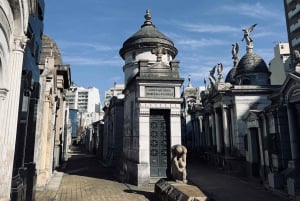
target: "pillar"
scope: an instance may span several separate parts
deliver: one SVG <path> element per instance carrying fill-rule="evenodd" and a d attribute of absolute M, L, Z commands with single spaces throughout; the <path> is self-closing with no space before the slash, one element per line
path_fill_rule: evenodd
<path fill-rule="evenodd" d="M 225 148 L 225 154 L 228 155 L 230 150 L 230 140 L 229 133 L 228 124 L 228 120 L 227 116 L 228 114 L 228 109 L 226 105 L 224 105 L 222 109 L 223 125 L 224 140 Z"/>
<path fill-rule="evenodd" d="M 220 131 L 221 133 L 220 128 L 220 117 L 219 117 L 217 112 L 216 111 L 215 109 L 214 112 L 215 117 L 216 131 L 216 136 L 217 152 L 221 153 L 219 152 L 223 151 L 220 149 L 222 149 L 221 144 Z"/>
<path fill-rule="evenodd" d="M 296 118 L 296 113 L 295 109 L 292 104 L 288 104 L 287 110 L 288 114 L 288 122 L 290 130 L 290 143 L 291 149 L 292 159 L 294 162 L 298 160 L 299 160 L 299 140 L 299 133 L 297 133 L 296 123 L 297 124 Z"/>
<path fill-rule="evenodd" d="M 216 144 L 216 127 L 215 123 L 216 121 L 215 114 L 214 112 L 211 116 L 210 121 L 212 122 L 210 122 L 212 126 L 212 145 L 213 147 L 216 146 L 217 142 Z"/>
<path fill-rule="evenodd" d="M 8 69 L 7 87 L 8 91 L 6 99 L 3 105 L 3 114 L 0 114 L 6 117 L 3 119 L 0 138 L 1 145 L 0 166 L 0 200 L 10 200 L 10 191 L 12 176 L 13 165 L 15 148 L 17 127 L 19 105 L 20 91 L 21 77 L 23 61 L 25 46 L 26 48 L 27 36 L 21 36 L 14 39 L 14 45 L 11 56 L 10 65 Z"/>

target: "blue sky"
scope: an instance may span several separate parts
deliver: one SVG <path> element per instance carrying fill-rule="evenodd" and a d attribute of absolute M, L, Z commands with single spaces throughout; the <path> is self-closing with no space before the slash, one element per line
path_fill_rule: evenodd
<path fill-rule="evenodd" d="M 277 42 L 287 42 L 286 27 L 282 0 L 203 0 L 189 0 L 183 1 L 165 0 L 161 1 L 155 0 L 150 1 L 139 0 L 46 0 L 44 27 L 44 33 L 54 39 L 60 49 L 64 64 L 70 64 L 72 80 L 76 84 L 84 87 L 93 86 L 98 88 L 103 102 L 104 91 L 113 86 L 114 82 L 124 83 L 124 75 L 122 69 L 124 63 L 119 55 L 119 51 L 125 40 L 138 31 L 143 23 L 146 9 L 151 9 L 152 21 L 156 28 L 170 38 L 174 43 L 179 53 L 175 59 L 180 61 L 180 71 L 181 77 L 187 79 L 190 74 L 192 86 L 203 86 L 203 79 L 208 76 L 210 69 L 218 63 L 223 63 L 225 75 L 232 66 L 231 49 L 233 43 L 238 42 L 240 47 L 239 55 L 240 59 L 245 53 L 245 42 L 240 41 L 243 37 L 242 29 L 258 23 L 251 35 L 254 41 L 254 51 L 258 54 L 268 63 L 274 57 L 273 48 Z"/>

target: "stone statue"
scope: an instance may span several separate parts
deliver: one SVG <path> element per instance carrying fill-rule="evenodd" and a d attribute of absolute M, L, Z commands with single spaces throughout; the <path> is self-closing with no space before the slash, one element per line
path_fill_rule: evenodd
<path fill-rule="evenodd" d="M 162 60 L 162 56 L 166 54 L 167 54 L 167 50 L 164 48 L 159 44 L 157 47 L 151 50 L 151 53 L 156 55 L 157 57 L 157 62 L 161 62 Z"/>
<path fill-rule="evenodd" d="M 248 48 L 253 48 L 253 41 L 251 37 L 250 38 L 250 33 L 252 32 L 254 28 L 257 24 L 255 24 L 251 25 L 248 29 L 242 29 L 244 33 L 244 38 L 243 36 L 242 42 L 245 38 L 246 43 Z"/>
<path fill-rule="evenodd" d="M 232 57 L 234 66 L 232 67 L 236 67 L 239 61 L 238 53 L 239 51 L 239 47 L 238 43 L 234 43 L 236 44 L 232 44 Z"/>
<path fill-rule="evenodd" d="M 216 81 L 215 77 L 214 76 L 216 68 L 216 66 L 215 66 L 210 70 L 210 74 L 209 79 L 211 83 L 212 86 L 215 87 Z"/>
<path fill-rule="evenodd" d="M 174 145 L 172 148 L 172 153 L 171 170 L 171 174 L 173 179 L 177 182 L 183 183 L 187 183 L 187 179 L 186 164 L 187 150 L 185 146 L 181 145 Z"/>
<path fill-rule="evenodd" d="M 222 63 L 218 63 L 217 66 L 218 79 L 219 81 L 223 81 L 223 74 L 222 76 L 223 70 L 223 64 Z"/>

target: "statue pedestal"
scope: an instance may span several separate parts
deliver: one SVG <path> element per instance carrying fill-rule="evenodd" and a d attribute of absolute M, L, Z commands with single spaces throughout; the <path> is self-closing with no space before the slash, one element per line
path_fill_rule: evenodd
<path fill-rule="evenodd" d="M 200 201 L 205 201 L 209 200 L 207 196 L 196 186 L 172 181 L 169 181 L 165 179 L 160 179 L 155 185 L 155 193 L 157 197 L 158 197 L 160 201 L 191 201 L 195 200 Z"/>

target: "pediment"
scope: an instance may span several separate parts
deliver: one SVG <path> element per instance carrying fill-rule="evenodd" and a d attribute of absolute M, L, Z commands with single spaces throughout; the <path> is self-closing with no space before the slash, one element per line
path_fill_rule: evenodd
<path fill-rule="evenodd" d="M 282 94 L 285 99 L 286 102 L 299 102 L 300 100 L 300 75 L 297 73 L 289 73 L 287 77 L 282 86 L 280 90 L 280 94 Z"/>

